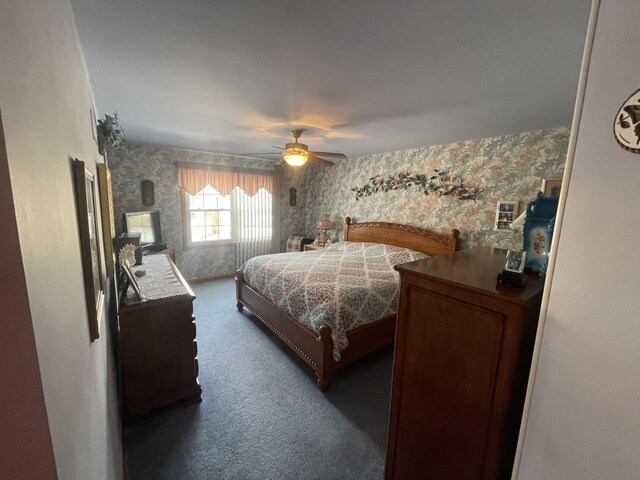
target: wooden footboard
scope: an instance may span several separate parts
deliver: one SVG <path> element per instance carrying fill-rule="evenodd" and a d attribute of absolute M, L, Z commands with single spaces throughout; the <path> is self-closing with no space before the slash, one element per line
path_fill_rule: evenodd
<path fill-rule="evenodd" d="M 347 333 L 348 347 L 342 352 L 342 358 L 340 362 L 336 362 L 332 357 L 333 345 L 331 326 L 325 325 L 321 327 L 318 335 L 287 314 L 274 304 L 262 296 L 245 283 L 242 270 L 238 270 L 236 274 L 236 289 L 237 307 L 240 312 L 245 306 L 257 316 L 259 320 L 271 330 L 316 372 L 317 386 L 322 391 L 326 391 L 335 372 L 341 368 L 393 342 L 395 330 L 395 315 L 389 316 L 375 322 L 362 326 Z"/>

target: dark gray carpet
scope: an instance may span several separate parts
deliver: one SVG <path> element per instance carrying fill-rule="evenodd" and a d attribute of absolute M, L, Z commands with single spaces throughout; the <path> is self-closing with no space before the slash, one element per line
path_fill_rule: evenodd
<path fill-rule="evenodd" d="M 392 356 L 390 348 L 379 352 L 343 370 L 334 378 L 330 391 L 324 394 L 315 387 L 315 375 L 305 364 L 245 310 L 242 315 L 235 309 L 235 285 L 231 278 L 192 285 L 197 298 L 194 305 L 197 327 L 198 354 L 200 367 L 199 379 L 203 389 L 203 403 L 187 407 L 178 407 L 158 413 L 144 424 L 127 427 L 124 434 L 127 480 L 272 479 L 383 479 L 388 417 Z"/>

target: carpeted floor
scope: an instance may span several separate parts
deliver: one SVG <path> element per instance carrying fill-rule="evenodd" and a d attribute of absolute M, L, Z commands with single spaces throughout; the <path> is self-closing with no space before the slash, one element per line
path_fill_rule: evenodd
<path fill-rule="evenodd" d="M 347 368 L 335 376 L 330 390 L 324 394 L 316 388 L 313 371 L 245 311 L 242 315 L 235 309 L 235 283 L 229 278 L 191 285 L 197 297 L 194 303 L 200 371 L 199 378 L 203 391 L 203 403 L 187 407 L 178 407 L 155 414 L 147 423 L 125 428 L 125 456 L 127 480 L 181 480 L 324 479 L 374 480 L 383 478 L 387 430 L 392 358 L 391 348 L 381 351 Z"/>

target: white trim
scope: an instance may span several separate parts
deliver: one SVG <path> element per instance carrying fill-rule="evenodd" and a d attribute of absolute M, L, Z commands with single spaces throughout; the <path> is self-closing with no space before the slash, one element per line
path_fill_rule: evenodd
<path fill-rule="evenodd" d="M 527 425 L 539 359 L 541 346 L 553 277 L 556 257 L 562 226 L 568 191 L 578 135 L 581 123 L 585 92 L 588 79 L 588 73 L 594 41 L 597 19 L 601 0 L 593 0 L 589 20 L 584 49 L 571 130 L 561 190 L 547 272 L 547 277 L 544 288 L 537 332 L 522 417 L 517 447 L 512 473 L 512 480 L 516 480 L 518 476 L 526 434 Z"/>
<path fill-rule="evenodd" d="M 189 197 L 196 197 L 199 195 L 204 194 L 204 190 L 209 187 L 221 198 L 228 197 L 221 194 L 214 189 L 210 185 L 206 185 L 204 189 L 193 195 L 186 191 L 182 190 L 183 197 L 184 213 L 183 229 L 184 245 L 185 249 L 190 249 L 229 244 L 236 244 L 236 240 L 235 231 L 233 227 L 233 214 L 235 205 L 233 191 L 230 195 L 230 209 L 225 209 L 220 208 L 214 209 L 208 208 L 204 208 L 204 198 L 203 201 L 203 208 L 199 209 L 190 209 Z M 229 212 L 231 217 L 231 238 L 225 239 L 194 241 L 191 220 L 191 213 L 194 212 Z"/>

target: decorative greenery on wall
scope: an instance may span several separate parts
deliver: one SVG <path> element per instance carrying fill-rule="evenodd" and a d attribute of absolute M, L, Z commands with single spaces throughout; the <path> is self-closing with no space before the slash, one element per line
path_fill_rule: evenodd
<path fill-rule="evenodd" d="M 476 200 L 478 193 L 478 189 L 464 184 L 462 181 L 455 181 L 450 173 L 438 169 L 434 169 L 435 174 L 431 176 L 424 174 L 420 174 L 400 173 L 384 178 L 380 175 L 376 175 L 370 178 L 370 182 L 361 187 L 357 187 L 350 189 L 356 193 L 356 201 L 363 196 L 370 196 L 374 193 L 379 192 L 385 192 L 397 190 L 407 190 L 414 187 L 422 192 L 426 195 L 445 196 L 451 196 L 456 197 L 461 200 Z"/>
<path fill-rule="evenodd" d="M 289 228 L 287 232 L 312 236 L 317 230 L 316 226 L 322 214 L 328 213 L 331 219 L 340 225 L 332 234 L 335 240 L 341 239 L 343 219 L 348 216 L 357 221 L 381 221 L 408 224 L 447 234 L 453 227 L 461 231 L 459 243 L 461 249 L 482 245 L 504 248 L 522 248 L 522 235 L 510 231 L 494 230 L 495 211 L 497 200 L 519 201 L 521 206 L 526 205 L 539 191 L 543 179 L 562 177 L 569 136 L 569 128 L 556 128 L 499 136 L 355 157 L 339 162 L 331 168 L 311 166 L 302 170 L 309 172 L 305 197 L 298 192 L 298 200 L 305 198 L 305 209 L 291 207 L 284 213 L 281 225 L 293 224 L 294 220 L 284 216 L 304 215 L 304 228 Z M 357 202 L 352 187 L 367 185 L 373 186 L 371 178 L 387 179 L 391 173 L 402 172 L 428 173 L 430 177 L 435 170 L 454 173 L 454 184 L 462 179 L 465 186 L 475 186 L 479 193 L 475 201 L 444 200 L 431 193 L 426 195 L 417 191 L 415 185 L 405 192 L 402 188 L 360 198 Z"/>
<path fill-rule="evenodd" d="M 104 114 L 104 119 L 98 119 L 97 124 L 97 130 L 99 153 L 104 156 L 106 147 L 115 148 L 125 145 L 126 141 L 124 132 L 119 123 L 119 121 L 117 110 L 113 115 Z"/>

